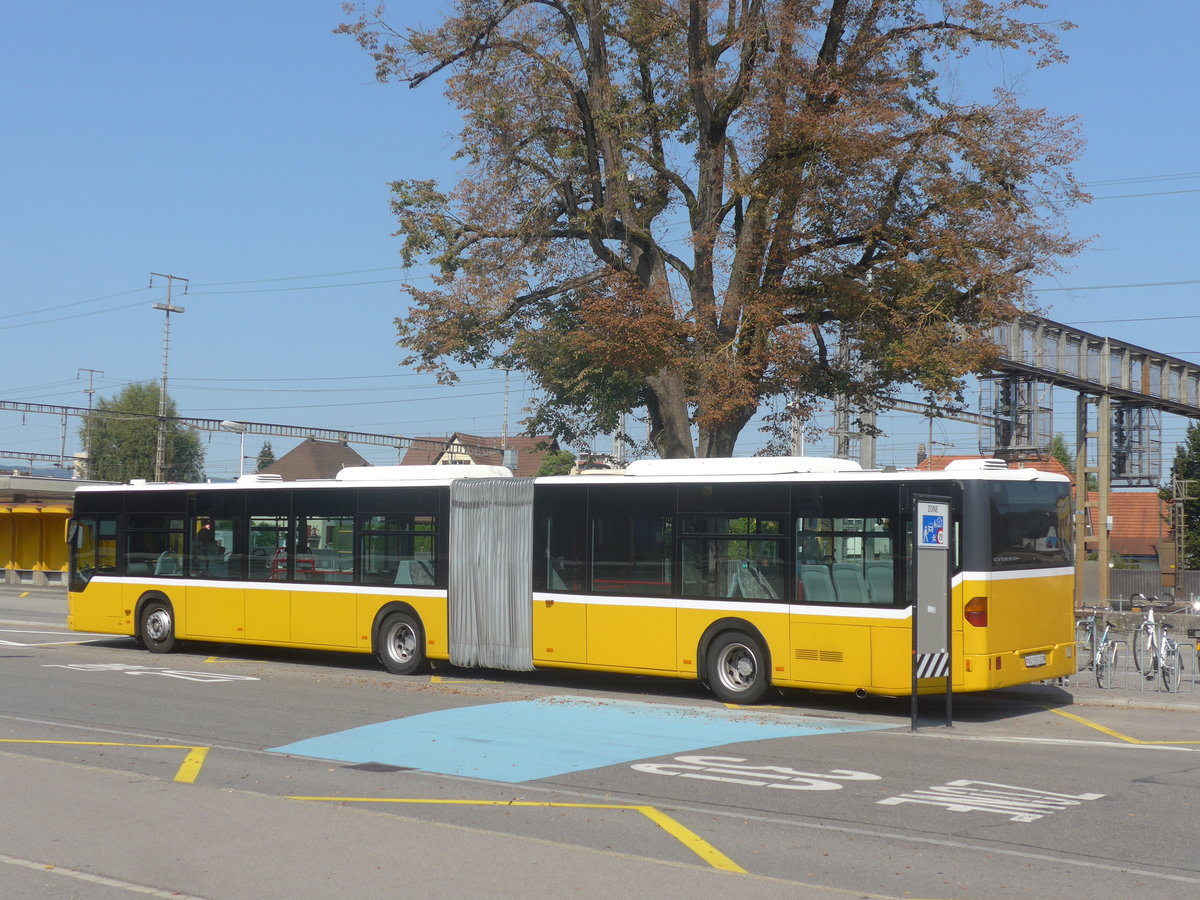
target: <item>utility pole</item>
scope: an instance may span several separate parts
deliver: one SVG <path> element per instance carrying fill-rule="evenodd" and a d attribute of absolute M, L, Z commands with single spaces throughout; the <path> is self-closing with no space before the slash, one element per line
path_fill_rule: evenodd
<path fill-rule="evenodd" d="M 1175 548 L 1175 573 L 1184 572 L 1187 568 L 1187 529 L 1186 504 L 1198 498 L 1191 492 L 1197 483 L 1196 479 L 1180 479 L 1172 477 L 1172 526 Z M 1178 596 L 1183 586 L 1183 579 L 1176 578 L 1174 586 Z"/>
<path fill-rule="evenodd" d="M 94 386 L 94 376 L 98 374 L 104 374 L 102 370 L 86 368 L 77 370 L 77 379 L 86 371 L 88 374 L 88 386 L 84 392 L 88 398 L 88 413 L 85 420 L 84 441 L 86 454 L 83 463 L 82 478 L 90 479 L 92 468 L 91 462 L 92 456 L 91 432 L 93 409 L 93 403 L 95 391 Z"/>
<path fill-rule="evenodd" d="M 166 472 L 166 452 L 168 424 L 166 418 L 168 379 L 170 316 L 172 312 L 181 314 L 185 312 L 185 308 L 173 306 L 171 300 L 173 283 L 176 279 L 185 283 L 185 292 L 188 279 L 172 275 L 151 272 L 151 287 L 154 277 L 167 278 L 167 294 L 166 303 L 154 304 L 153 308 L 164 311 L 163 356 L 158 416 L 159 421 L 154 480 L 159 483 L 165 480 Z"/>
<path fill-rule="evenodd" d="M 508 447 L 508 422 L 509 400 L 509 389 L 510 369 L 504 368 L 504 391 L 503 412 L 502 435 L 501 442 L 502 456 L 507 453 Z"/>

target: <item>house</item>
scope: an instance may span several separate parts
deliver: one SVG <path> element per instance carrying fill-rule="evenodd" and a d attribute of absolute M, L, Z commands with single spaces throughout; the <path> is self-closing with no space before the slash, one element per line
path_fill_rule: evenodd
<path fill-rule="evenodd" d="M 1169 519 L 1169 504 L 1163 500 L 1158 491 L 1114 491 L 1109 494 L 1108 513 L 1113 523 L 1109 535 L 1109 544 L 1111 552 L 1144 568 L 1158 568 L 1159 549 L 1161 545 L 1172 541 Z M 1094 534 L 1096 523 L 1090 519 L 1096 512 L 1095 508 L 1088 508 L 1089 525 Z M 1097 496 L 1093 491 L 1088 497 L 1093 502 Z"/>
<path fill-rule="evenodd" d="M 531 477 L 537 473 L 546 454 L 560 449 L 557 440 L 551 436 L 515 436 L 504 438 L 455 433 L 445 437 L 424 437 L 414 439 L 401 461 L 400 465 L 466 465 L 470 464 L 508 466 L 516 477 Z"/>
<path fill-rule="evenodd" d="M 287 481 L 334 478 L 343 467 L 370 465 L 365 459 L 343 442 L 322 441 L 309 437 L 274 462 L 260 470 L 259 474 L 277 474 Z"/>

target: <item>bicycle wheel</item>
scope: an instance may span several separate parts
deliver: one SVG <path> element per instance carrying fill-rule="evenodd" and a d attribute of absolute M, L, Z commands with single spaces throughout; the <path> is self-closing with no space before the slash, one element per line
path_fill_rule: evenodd
<path fill-rule="evenodd" d="M 1095 626 L 1092 620 L 1084 619 L 1077 622 L 1077 671 L 1082 671 L 1094 666 L 1095 656 Z"/>
<path fill-rule="evenodd" d="M 1161 665 L 1162 680 L 1165 689 L 1171 693 L 1179 692 L 1182 674 L 1183 658 L 1176 643 L 1173 639 L 1163 650 Z"/>
<path fill-rule="evenodd" d="M 1105 642 L 1101 647 L 1095 659 L 1095 680 L 1098 688 L 1108 688 L 1113 687 L 1118 659 L 1118 644 Z"/>
<path fill-rule="evenodd" d="M 1139 673 L 1148 674 L 1152 673 L 1155 659 L 1155 648 L 1158 644 L 1156 635 L 1149 622 L 1144 622 L 1133 634 L 1131 640 L 1133 659 L 1135 668 Z"/>

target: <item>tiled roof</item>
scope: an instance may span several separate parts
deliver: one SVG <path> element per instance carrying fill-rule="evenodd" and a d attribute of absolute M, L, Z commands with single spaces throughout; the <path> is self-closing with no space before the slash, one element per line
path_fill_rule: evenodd
<path fill-rule="evenodd" d="M 447 459 L 456 459 L 462 462 L 484 465 L 504 465 L 502 446 L 505 439 L 498 437 L 470 435 L 462 433 L 456 433 L 449 436 L 423 437 L 409 447 L 401 461 L 401 465 L 427 465 L 445 463 Z M 560 449 L 557 440 L 551 436 L 509 436 L 507 440 L 508 449 L 516 451 L 516 463 L 513 474 L 519 477 L 530 477 L 535 475 L 547 453 Z"/>
<path fill-rule="evenodd" d="M 321 441 L 309 437 L 290 451 L 260 471 L 267 474 L 278 474 L 286 481 L 332 478 L 343 468 L 349 466 L 368 466 L 368 462 L 345 443 Z"/>
<path fill-rule="evenodd" d="M 1108 514 L 1112 517 L 1113 526 L 1109 534 L 1110 549 L 1121 556 L 1140 557 L 1157 557 L 1159 544 L 1170 540 L 1170 530 L 1168 521 L 1169 507 L 1161 498 L 1157 491 L 1122 491 L 1109 493 Z M 1095 508 L 1089 508 L 1087 512 L 1093 532 L 1095 532 Z M 1097 494 L 1089 493 L 1089 501 L 1095 502 Z"/>

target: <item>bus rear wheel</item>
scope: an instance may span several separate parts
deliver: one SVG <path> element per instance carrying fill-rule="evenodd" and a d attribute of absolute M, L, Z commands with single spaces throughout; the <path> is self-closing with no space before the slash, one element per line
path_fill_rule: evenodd
<path fill-rule="evenodd" d="M 418 618 L 406 612 L 393 612 L 386 616 L 379 627 L 377 643 L 377 655 L 381 663 L 388 672 L 400 675 L 415 674 L 425 670 L 428 664 L 424 651 L 424 640 L 423 629 Z"/>
<path fill-rule="evenodd" d="M 153 653 L 167 653 L 174 649 L 175 639 L 173 608 L 168 601 L 161 599 L 151 599 L 143 605 L 139 619 L 139 635 L 146 649 Z"/>
<path fill-rule="evenodd" d="M 723 702 L 746 705 L 757 703 L 765 694 L 769 686 L 768 669 L 765 652 L 758 640 L 742 632 L 733 631 L 723 633 L 714 638 L 706 657 L 706 680 L 714 695 Z"/>

